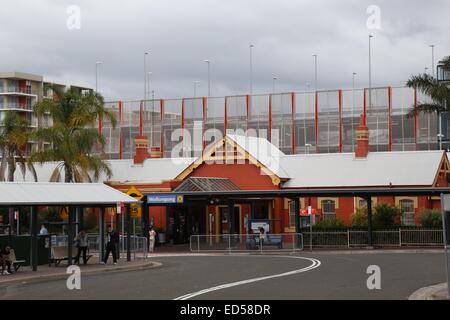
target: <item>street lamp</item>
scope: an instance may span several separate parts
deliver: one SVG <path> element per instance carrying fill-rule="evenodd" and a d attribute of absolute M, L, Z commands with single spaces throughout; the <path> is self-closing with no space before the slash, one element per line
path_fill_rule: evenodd
<path fill-rule="evenodd" d="M 252 95 L 253 91 L 253 65 L 252 50 L 254 47 L 253 43 L 252 45 L 251 43 L 249 47 L 250 55 L 250 95 Z"/>
<path fill-rule="evenodd" d="M 144 110 L 145 108 L 147 97 L 147 72 L 146 63 L 147 57 L 149 54 L 149 52 L 144 52 Z"/>
<path fill-rule="evenodd" d="M 211 95 L 211 87 L 210 70 L 210 60 L 206 59 L 205 58 L 204 62 L 207 63 L 208 71 L 208 97 L 212 96 Z"/>
<path fill-rule="evenodd" d="M 371 66 L 371 40 L 373 37 L 373 35 L 369 35 L 368 37 L 369 37 L 369 73 L 369 109 L 373 108 L 372 107 L 372 93 L 371 95 L 372 83 Z"/>
<path fill-rule="evenodd" d="M 434 60 L 434 49 L 435 45 L 433 44 L 428 46 L 431 48 L 431 66 L 433 79 L 435 76 L 435 72 L 434 74 L 435 69 Z"/>
<path fill-rule="evenodd" d="M 197 89 L 197 85 L 201 84 L 200 83 L 200 81 L 195 81 L 193 82 L 194 86 L 194 99 L 197 95 L 196 96 Z"/>
<path fill-rule="evenodd" d="M 272 79 L 273 81 L 273 88 L 272 93 L 275 93 L 275 83 L 278 79 L 274 74 Z"/>
<path fill-rule="evenodd" d="M 96 64 L 96 73 L 95 88 L 95 92 L 99 91 L 98 90 L 98 66 L 103 63 L 101 61 L 97 61 Z"/>
<path fill-rule="evenodd" d="M 317 65 L 317 61 L 318 55 L 316 54 L 311 55 L 314 57 L 315 71 L 314 84 L 315 88 L 315 92 L 317 92 L 317 88 L 318 76 Z"/>

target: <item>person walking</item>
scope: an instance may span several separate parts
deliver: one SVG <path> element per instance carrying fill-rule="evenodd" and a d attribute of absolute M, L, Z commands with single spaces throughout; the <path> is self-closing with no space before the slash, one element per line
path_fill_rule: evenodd
<path fill-rule="evenodd" d="M 156 232 L 153 227 L 152 225 L 149 230 L 149 252 L 152 253 L 154 252 L 154 249 L 156 237 Z"/>
<path fill-rule="evenodd" d="M 110 225 L 108 225 L 107 230 L 108 230 L 106 247 L 106 251 L 105 256 L 101 264 L 106 264 L 109 257 L 109 254 L 112 253 L 113 261 L 114 265 L 118 264 L 117 263 L 117 245 L 119 241 L 119 235 L 117 231 L 113 229 Z"/>
<path fill-rule="evenodd" d="M 79 264 L 79 261 L 81 253 L 83 254 L 83 264 L 86 265 L 87 263 L 87 255 L 88 241 L 88 237 L 85 231 L 82 228 L 75 239 L 76 246 L 78 249 L 77 255 L 75 259 L 75 264 Z"/>

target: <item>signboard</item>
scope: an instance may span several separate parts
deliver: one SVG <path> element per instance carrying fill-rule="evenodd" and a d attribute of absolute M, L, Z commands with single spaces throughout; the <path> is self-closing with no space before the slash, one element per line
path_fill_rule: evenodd
<path fill-rule="evenodd" d="M 270 221 L 268 220 L 249 220 L 250 228 L 254 234 L 259 233 L 259 228 L 261 228 L 262 227 L 265 231 L 265 233 L 270 233 Z"/>
<path fill-rule="evenodd" d="M 62 220 L 64 220 L 68 219 L 68 208 L 66 207 L 62 207 L 59 212 L 59 215 Z"/>
<path fill-rule="evenodd" d="M 126 194 L 136 199 L 137 200 L 141 201 L 142 200 L 144 196 L 136 187 L 132 186 L 127 192 Z"/>
<path fill-rule="evenodd" d="M 310 214 L 308 208 L 303 208 L 301 209 L 300 210 L 300 215 L 303 216 L 309 216 L 311 214 L 315 215 L 316 213 L 317 215 L 317 210 L 315 208 L 311 208 L 311 212 Z"/>
<path fill-rule="evenodd" d="M 183 195 L 169 194 L 153 194 L 151 195 L 147 195 L 147 203 L 150 204 L 163 204 L 161 205 L 168 204 L 181 204 L 185 201 Z"/>
<path fill-rule="evenodd" d="M 132 218 L 137 218 L 141 217 L 142 210 L 140 205 L 136 203 L 132 203 L 130 206 L 130 214 Z"/>

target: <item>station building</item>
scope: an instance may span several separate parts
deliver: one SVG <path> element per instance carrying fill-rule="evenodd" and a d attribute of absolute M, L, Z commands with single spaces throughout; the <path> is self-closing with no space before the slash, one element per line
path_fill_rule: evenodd
<path fill-rule="evenodd" d="M 323 197 L 303 197 L 299 199 L 300 209 L 296 211 L 292 199 L 277 195 L 271 198 L 245 197 L 233 203 L 234 213 L 230 216 L 228 204 L 216 202 L 214 198 L 207 198 L 199 202 L 179 201 L 171 199 L 170 195 L 197 192 L 219 192 L 236 191 L 240 192 L 295 189 L 312 190 L 316 189 L 377 188 L 439 188 L 448 187 L 450 167 L 445 151 L 406 151 L 370 152 L 369 131 L 362 115 L 356 131 L 355 151 L 343 153 L 305 154 L 287 155 L 265 138 L 228 134 L 208 148 L 199 157 L 156 158 L 157 154 L 148 145 L 147 136 L 136 136 L 136 147 L 134 159 L 108 160 L 114 173 L 110 179 L 103 177 L 103 182 L 123 192 L 134 191 L 157 200 L 143 214 L 147 214 L 151 225 L 159 227 L 166 231 L 169 239 L 177 243 L 187 242 L 191 233 L 206 234 L 247 233 L 248 220 L 267 220 L 270 224 L 270 233 L 284 233 L 295 232 L 296 215 L 301 215 L 309 205 L 313 208 L 315 221 L 326 219 L 341 219 L 349 226 L 353 212 L 366 205 L 364 198 L 331 196 Z M 403 225 L 414 225 L 418 223 L 418 216 L 421 209 L 440 208 L 440 198 L 432 196 L 403 196 L 392 196 L 372 197 L 372 204 L 385 203 L 398 206 L 402 211 L 401 221 Z M 56 163 L 47 163 L 37 167 L 39 181 L 48 181 Z M 309 216 L 301 218 L 301 223 L 309 223 Z M 234 230 L 230 230 L 232 217 Z"/>

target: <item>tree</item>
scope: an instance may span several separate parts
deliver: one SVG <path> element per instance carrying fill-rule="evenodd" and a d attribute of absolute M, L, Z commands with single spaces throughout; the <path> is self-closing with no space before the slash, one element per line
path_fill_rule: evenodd
<path fill-rule="evenodd" d="M 388 204 L 384 204 L 380 203 L 372 207 L 372 218 L 373 226 L 377 228 L 388 228 L 398 226 L 401 214 L 400 210 L 396 207 Z M 367 227 L 368 224 L 367 207 L 358 208 L 352 216 L 352 226 L 359 227 Z"/>
<path fill-rule="evenodd" d="M 96 127 L 97 120 L 105 118 L 111 121 L 112 126 L 115 127 L 116 121 L 114 114 L 105 108 L 103 98 L 100 94 L 92 92 L 80 93 L 72 89 L 58 95 L 59 99 L 45 99 L 34 106 L 34 113 L 39 119 L 49 114 L 53 121 L 53 126 L 46 128 L 40 128 L 34 132 L 34 137 L 41 142 L 47 142 L 51 144 L 52 148 L 43 148 L 31 154 L 30 161 L 41 163 L 52 161 L 59 162 L 52 173 L 50 181 L 55 182 L 61 181 L 62 171 L 64 169 L 64 182 L 79 182 L 97 180 L 103 172 L 109 179 L 112 173 L 110 167 L 95 151 L 96 146 L 103 151 L 105 140 Z"/>
<path fill-rule="evenodd" d="M 30 130 L 29 123 L 15 112 L 11 111 L 7 111 L 3 120 L 0 125 L 0 152 L 1 156 L 0 169 L 0 181 L 14 181 L 14 175 L 18 165 L 25 180 L 26 168 L 32 173 L 35 181 L 37 181 L 37 176 L 33 164 L 26 161 L 26 147 L 30 134 Z M 9 219 L 9 223 L 12 227 L 14 219 L 14 209 L 11 207 L 8 215 Z M 4 175 L 7 171 L 7 176 Z"/>
<path fill-rule="evenodd" d="M 431 101 L 429 102 L 422 102 L 418 101 L 416 108 L 411 110 L 409 113 L 410 116 L 415 114 L 416 112 L 421 113 L 431 113 L 435 112 L 440 113 L 445 112 L 449 112 L 450 108 L 450 88 L 447 84 L 440 82 L 435 78 L 428 74 L 424 73 L 425 74 L 413 75 L 406 83 L 407 86 L 418 90 L 424 94 L 430 97 Z M 443 70 L 448 71 L 450 70 L 450 56 L 447 56 L 441 61 Z"/>
<path fill-rule="evenodd" d="M 423 209 L 419 214 L 419 221 L 421 226 L 425 228 L 442 228 L 442 215 L 440 211 L 436 209 Z"/>

